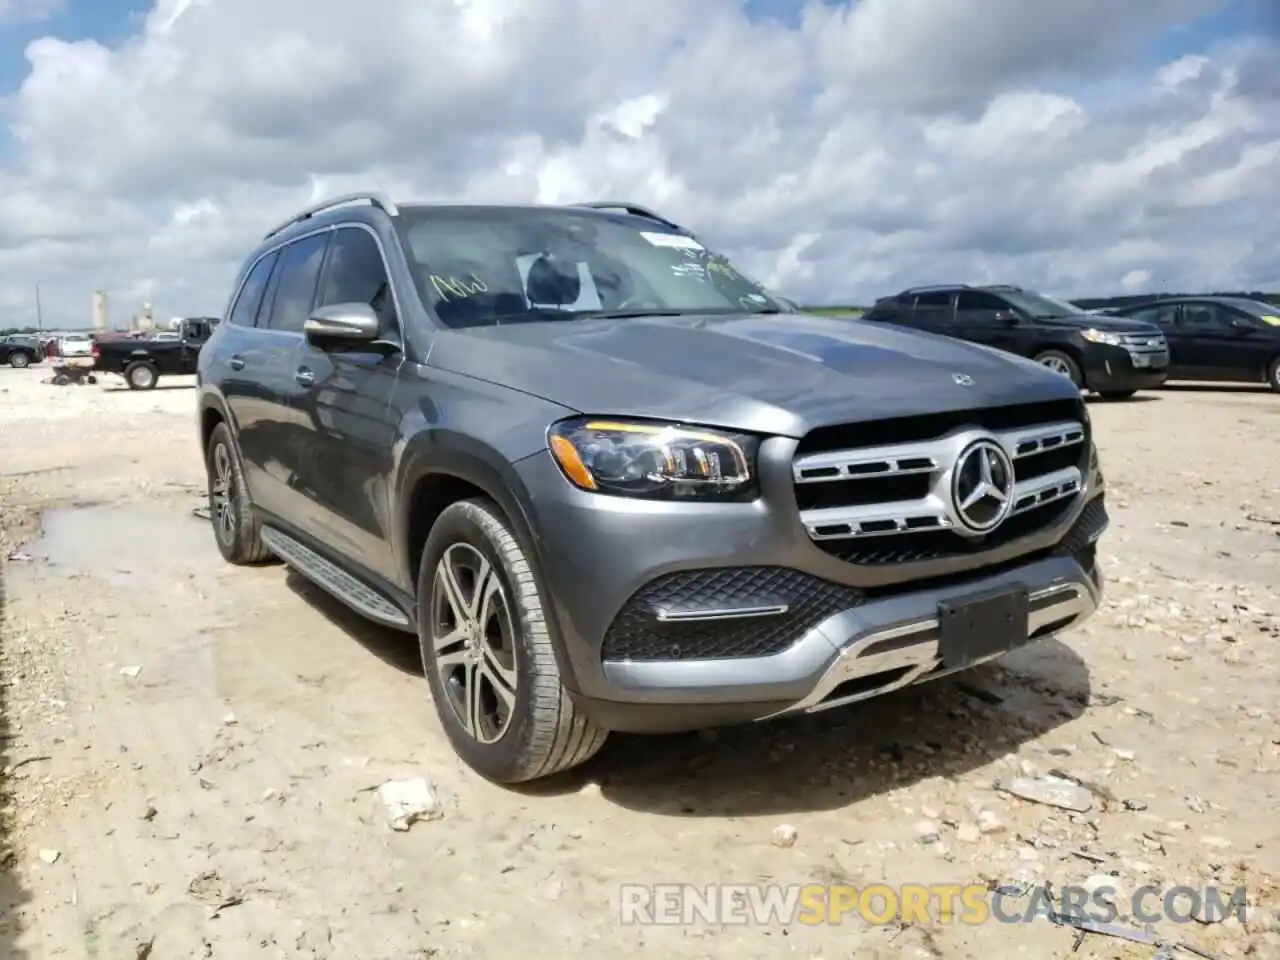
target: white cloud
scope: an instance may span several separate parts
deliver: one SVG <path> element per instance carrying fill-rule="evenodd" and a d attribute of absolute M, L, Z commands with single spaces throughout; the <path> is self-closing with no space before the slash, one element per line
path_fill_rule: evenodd
<path fill-rule="evenodd" d="M 1221 46 L 1137 73 L 1134 44 L 1212 9 L 1216 0 L 1031 5 L 1005 0 L 882 0 L 809 7 L 796 27 L 750 21 L 733 0 L 416 0 L 159 0 L 136 35 L 115 47 L 45 36 L 28 46 L 29 74 L 5 105 L 13 142 L 0 165 L 0 304 L 9 323 L 31 314 L 33 279 L 40 278 L 46 318 L 87 323 L 92 290 L 109 290 L 116 318 L 130 313 L 145 294 L 159 315 L 220 312 L 237 262 L 273 222 L 317 196 L 374 186 L 403 199 L 635 199 L 678 218 L 751 271 L 801 300 L 865 301 L 913 282 L 1012 281 L 1077 295 L 1127 291 L 1142 277 L 1173 286 L 1280 287 L 1280 218 L 1265 212 L 1280 209 L 1280 48 L 1267 38 Z M 0 2 L 0 13 L 36 5 Z"/>
<path fill-rule="evenodd" d="M 0 24 L 38 23 L 47 20 L 66 8 L 66 0 L 0 0 Z"/>

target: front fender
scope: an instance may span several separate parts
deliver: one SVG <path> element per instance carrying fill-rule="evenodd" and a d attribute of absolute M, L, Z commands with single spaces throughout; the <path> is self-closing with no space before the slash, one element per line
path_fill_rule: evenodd
<path fill-rule="evenodd" d="M 482 491 L 499 505 L 513 525 L 513 533 L 533 564 L 538 562 L 541 547 L 530 520 L 527 489 L 514 467 L 493 448 L 470 436 L 443 430 L 415 437 L 407 446 L 401 460 L 397 490 L 393 544 L 398 568 L 405 571 L 406 583 L 411 592 L 416 588 L 414 573 L 419 559 L 413 555 L 411 545 L 414 541 L 413 512 L 416 492 L 423 481 L 432 477 L 449 477 L 464 481 Z"/>

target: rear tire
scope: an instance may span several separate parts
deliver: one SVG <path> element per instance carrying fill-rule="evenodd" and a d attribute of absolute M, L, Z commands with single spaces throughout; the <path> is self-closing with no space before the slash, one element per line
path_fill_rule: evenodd
<path fill-rule="evenodd" d="M 1070 379 L 1078 389 L 1084 386 L 1083 376 L 1079 365 L 1074 358 L 1064 352 L 1053 350 L 1047 350 L 1035 356 L 1036 362 Z"/>
<path fill-rule="evenodd" d="M 225 423 L 219 423 L 213 428 L 206 454 L 206 467 L 208 487 L 208 504 L 212 528 L 219 551 L 227 562 L 237 565 L 256 565 L 271 559 L 273 555 L 261 540 L 261 523 L 255 516 L 244 479 L 239 451 Z"/>
<path fill-rule="evenodd" d="M 1136 394 L 1137 390 L 1129 390 L 1127 391 L 1099 391 L 1099 395 L 1105 400 L 1110 401 L 1121 401 L 1130 399 Z"/>
<path fill-rule="evenodd" d="M 1270 386 L 1273 391 L 1280 392 L 1280 355 L 1271 361 L 1268 373 L 1268 381 Z"/>
<path fill-rule="evenodd" d="M 10 366 L 16 369 L 23 369 L 28 367 L 31 362 L 31 358 L 24 352 L 18 351 L 11 354 L 9 358 L 9 362 Z"/>
<path fill-rule="evenodd" d="M 438 717 L 453 748 L 464 762 L 492 782 L 511 784 L 547 777 L 586 762 L 603 747 L 609 732 L 578 713 L 562 683 L 554 648 L 553 628 L 545 616 L 543 594 L 535 574 L 498 506 L 486 498 L 455 503 L 443 511 L 428 535 L 418 575 L 418 631 L 424 669 Z"/>
<path fill-rule="evenodd" d="M 141 361 L 132 364 L 126 368 L 124 375 L 130 390 L 147 390 L 155 388 L 158 379 L 158 372 L 151 362 Z"/>

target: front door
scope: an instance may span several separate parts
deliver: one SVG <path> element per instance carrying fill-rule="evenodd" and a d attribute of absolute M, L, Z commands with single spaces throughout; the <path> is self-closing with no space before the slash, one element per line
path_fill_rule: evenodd
<path fill-rule="evenodd" d="M 392 532 L 393 488 L 397 439 L 402 415 L 397 403 L 404 357 L 396 303 L 382 251 L 373 234 L 362 227 L 348 226 L 335 230 L 320 283 L 316 307 L 356 302 L 372 306 L 382 322 L 382 337 L 378 343 L 320 348 L 305 341 L 298 356 L 298 375 L 309 383 L 294 399 L 300 411 L 313 426 L 312 442 L 298 463 L 298 487 L 314 506 L 316 535 L 330 548 L 359 562 L 368 571 L 392 585 L 410 589 L 395 561 Z"/>
<path fill-rule="evenodd" d="M 1011 307 L 998 297 L 988 292 L 976 290 L 960 291 L 957 297 L 955 323 L 959 335 L 971 341 L 1011 352 L 1018 352 L 1018 330 Z"/>
<path fill-rule="evenodd" d="M 1171 362 L 1179 368 L 1181 378 L 1214 381 L 1257 379 L 1254 375 L 1244 372 L 1250 368 L 1248 354 L 1253 346 L 1248 337 L 1232 327 L 1233 312 L 1217 303 L 1183 303 L 1177 321 L 1178 334 L 1176 347 L 1171 346 Z"/>

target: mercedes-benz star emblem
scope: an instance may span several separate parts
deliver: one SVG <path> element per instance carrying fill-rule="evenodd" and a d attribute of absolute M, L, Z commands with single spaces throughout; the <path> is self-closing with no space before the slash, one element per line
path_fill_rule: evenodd
<path fill-rule="evenodd" d="M 952 378 L 954 383 L 960 386 L 973 386 L 973 380 L 969 375 L 961 373 L 953 373 Z"/>
<path fill-rule="evenodd" d="M 987 533 L 995 529 L 1008 515 L 1013 506 L 1014 480 L 1013 465 L 1006 451 L 997 443 L 991 440 L 977 440 L 964 449 L 957 459 L 953 472 L 951 493 L 956 516 L 962 525 L 975 533 Z"/>

